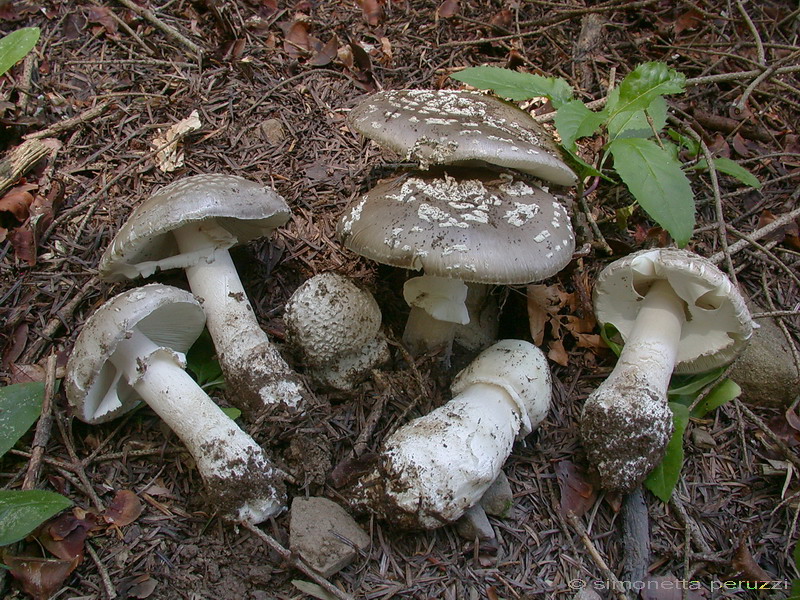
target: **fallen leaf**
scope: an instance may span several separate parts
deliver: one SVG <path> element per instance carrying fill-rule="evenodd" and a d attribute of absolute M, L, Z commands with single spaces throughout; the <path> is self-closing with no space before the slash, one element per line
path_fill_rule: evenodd
<path fill-rule="evenodd" d="M 127 490 L 119 490 L 111 503 L 107 508 L 103 515 L 104 520 L 109 523 L 121 527 L 125 526 L 135 521 L 141 514 L 144 508 L 140 500 L 134 492 Z"/>
<path fill-rule="evenodd" d="M 186 135 L 198 129 L 202 126 L 198 113 L 195 109 L 188 117 L 173 125 L 162 134 L 157 135 L 150 144 L 154 149 L 160 148 L 155 157 L 156 164 L 161 171 L 166 173 L 174 171 L 184 165 L 184 156 L 183 149 L 180 142 Z"/>
<path fill-rule="evenodd" d="M 733 575 L 732 579 L 739 581 L 748 581 L 752 582 L 767 581 L 771 581 L 775 578 L 762 569 L 755 561 L 743 538 L 740 542 L 731 563 L 732 568 L 736 571 Z"/>
<path fill-rule="evenodd" d="M 383 18 L 384 14 L 382 3 L 378 0 L 358 0 L 361 6 L 364 19 L 369 25 L 374 26 L 379 25 Z"/>
<path fill-rule="evenodd" d="M 92 5 L 88 8 L 87 17 L 89 22 L 99 24 L 107 33 L 112 35 L 117 33 L 118 25 L 112 14 L 111 9 L 102 6 Z"/>
<path fill-rule="evenodd" d="M 45 368 L 37 364 L 24 364 L 14 363 L 9 366 L 11 384 L 33 382 L 44 382 L 46 378 L 46 373 Z"/>
<path fill-rule="evenodd" d="M 34 196 L 31 191 L 37 189 L 39 185 L 26 183 L 18 185 L 8 191 L 0 200 L 0 212 L 6 212 L 11 214 L 15 219 L 21 223 L 27 220 L 29 216 L 29 208 L 34 200 Z"/>
<path fill-rule="evenodd" d="M 4 352 L 2 361 L 0 365 L 3 369 L 8 369 L 9 365 L 13 364 L 21 355 L 27 343 L 29 327 L 27 323 L 23 323 L 15 328 L 9 343 Z"/>
<path fill-rule="evenodd" d="M 308 54 L 312 51 L 312 45 L 309 36 L 309 26 L 307 17 L 303 15 L 297 17 L 293 22 L 286 27 L 284 35 L 284 49 L 291 58 L 297 59 Z"/>
<path fill-rule="evenodd" d="M 60 559 L 68 561 L 77 560 L 79 564 L 84 559 L 84 544 L 89 532 L 98 528 L 96 518 L 93 514 L 73 511 L 58 516 L 44 524 L 39 530 L 35 537 L 48 551 Z"/>
<path fill-rule="evenodd" d="M 78 565 L 78 559 L 71 560 L 51 559 L 24 557 L 19 557 L 6 555 L 3 560 L 8 567 L 13 577 L 19 581 L 24 591 L 35 600 L 48 600 L 54 593 L 60 589 L 67 578 Z"/>
<path fill-rule="evenodd" d="M 561 497 L 560 510 L 562 515 L 566 516 L 573 512 L 577 518 L 583 515 L 594 505 L 597 495 L 593 485 L 589 481 L 584 470 L 567 459 L 558 462 L 555 466 L 555 470 Z"/>
<path fill-rule="evenodd" d="M 493 15 L 489 22 L 490 25 L 493 29 L 503 31 L 508 31 L 513 23 L 514 16 L 511 10 L 503 9 Z"/>
<path fill-rule="evenodd" d="M 435 17 L 437 21 L 440 18 L 450 18 L 456 15 L 459 11 L 459 0 L 444 0 L 437 9 Z"/>
<path fill-rule="evenodd" d="M 14 249 L 15 257 L 21 262 L 26 264 L 31 267 L 36 265 L 36 251 L 34 235 L 31 229 L 23 227 L 19 227 L 9 232 L 7 237 Z"/>
<path fill-rule="evenodd" d="M 527 307 L 530 329 L 534 345 L 541 346 L 543 342 L 545 325 L 550 321 L 552 316 L 556 314 L 562 305 L 562 300 L 556 286 L 549 286 L 538 284 L 532 284 L 527 287 Z"/>
<path fill-rule="evenodd" d="M 336 60 L 338 54 L 339 40 L 337 36 L 333 34 L 333 37 L 319 50 L 309 59 L 308 64 L 311 66 L 321 67 L 330 64 L 335 58 Z"/>
<path fill-rule="evenodd" d="M 684 13 L 677 18 L 674 25 L 674 31 L 676 35 L 678 35 L 687 30 L 694 29 L 703 24 L 704 20 L 703 14 L 694 9 L 691 9 Z"/>

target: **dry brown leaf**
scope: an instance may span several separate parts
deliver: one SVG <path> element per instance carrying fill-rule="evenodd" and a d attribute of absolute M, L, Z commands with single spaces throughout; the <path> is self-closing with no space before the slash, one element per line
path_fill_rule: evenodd
<path fill-rule="evenodd" d="M 100 24 L 105 32 L 112 35 L 117 33 L 118 25 L 112 14 L 111 10 L 107 7 L 94 5 L 90 5 L 87 12 L 88 22 Z"/>
<path fill-rule="evenodd" d="M 378 0 L 358 0 L 362 10 L 365 21 L 371 26 L 375 26 L 379 25 L 383 18 L 384 14 L 382 3 Z"/>
<path fill-rule="evenodd" d="M 564 347 L 563 342 L 559 339 L 555 339 L 549 343 L 549 351 L 547 355 L 549 359 L 558 364 L 565 367 L 568 366 L 569 359 L 568 354 Z"/>
<path fill-rule="evenodd" d="M 60 589 L 67 578 L 78 565 L 78 559 L 68 560 L 10 556 L 6 555 L 3 560 L 8 567 L 13 577 L 19 581 L 24 591 L 35 600 L 48 600 L 54 593 Z"/>
<path fill-rule="evenodd" d="M 593 486 L 589 481 L 584 470 L 566 458 L 555 465 L 555 470 L 561 495 L 560 510 L 562 515 L 567 516 L 570 512 L 579 517 L 586 513 L 594 504 L 597 494 Z"/>
<path fill-rule="evenodd" d="M 307 18 L 304 15 L 297 18 L 286 28 L 284 39 L 284 49 L 290 57 L 297 59 L 308 54 L 312 51 L 312 46 L 309 34 L 309 27 Z"/>
<path fill-rule="evenodd" d="M 22 364 L 14 363 L 9 366 L 11 384 L 34 382 L 44 382 L 46 379 L 46 372 L 45 368 L 37 364 Z"/>
<path fill-rule="evenodd" d="M 308 64 L 311 66 L 316 66 L 320 67 L 330 64 L 333 60 L 337 58 L 338 53 L 339 41 L 338 37 L 335 35 L 309 59 Z"/>
<path fill-rule="evenodd" d="M 104 520 L 108 523 L 121 527 L 128 525 L 136 520 L 141 514 L 144 508 L 141 502 L 135 493 L 129 490 L 119 490 L 110 504 L 107 508 L 103 515 Z"/>
<path fill-rule="evenodd" d="M 60 559 L 67 561 L 77 560 L 79 564 L 84 559 L 84 544 L 89 532 L 98 528 L 95 514 L 75 511 L 71 512 L 62 514 L 44 524 L 36 535 L 37 540 L 51 553 Z"/>
<path fill-rule="evenodd" d="M 506 9 L 502 9 L 491 18 L 489 23 L 493 28 L 501 30 L 509 30 L 513 23 L 514 16 L 511 10 Z"/>
<path fill-rule="evenodd" d="M 743 538 L 739 543 L 737 550 L 732 560 L 731 565 L 736 572 L 733 578 L 738 581 L 748 581 L 752 582 L 765 581 L 770 581 L 776 579 L 762 569 L 755 561 Z"/>
<path fill-rule="evenodd" d="M 18 261 L 26 264 L 31 267 L 36 265 L 36 253 L 35 240 L 33 232 L 29 227 L 22 226 L 13 230 L 8 234 L 8 238 L 14 249 L 15 255 Z"/>
<path fill-rule="evenodd" d="M 538 284 L 532 284 L 527 287 L 527 307 L 531 334 L 535 345 L 541 346 L 543 342 L 545 325 L 550 321 L 553 315 L 557 314 L 563 303 L 562 298 L 556 286 L 549 286 Z"/>
<path fill-rule="evenodd" d="M 182 145 L 180 143 L 183 137 L 192 132 L 200 128 L 203 124 L 200 120 L 198 111 L 193 110 L 188 117 L 171 126 L 162 134 L 157 135 L 150 144 L 154 149 L 161 148 L 157 153 L 155 157 L 156 164 L 161 171 L 166 173 L 174 171 L 184 165 L 184 154 Z"/>
<path fill-rule="evenodd" d="M 16 186 L 7 192 L 0 200 L 0 212 L 6 212 L 11 214 L 15 219 L 21 223 L 27 220 L 29 215 L 29 209 L 34 200 L 34 196 L 31 191 L 37 189 L 39 185 L 26 183 Z"/>
<path fill-rule="evenodd" d="M 681 33 L 684 31 L 696 28 L 703 23 L 704 19 L 702 13 L 694 9 L 691 9 L 684 13 L 677 18 L 674 25 L 674 31 L 676 35 Z"/>
<path fill-rule="evenodd" d="M 435 18 L 438 20 L 440 18 L 450 18 L 456 15 L 459 11 L 459 0 L 444 0 L 437 9 Z"/>

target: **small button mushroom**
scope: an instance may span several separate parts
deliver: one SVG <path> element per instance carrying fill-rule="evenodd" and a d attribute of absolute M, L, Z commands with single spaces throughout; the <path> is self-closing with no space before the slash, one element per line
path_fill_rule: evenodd
<path fill-rule="evenodd" d="M 457 324 L 469 323 L 466 282 L 481 284 L 522 284 L 550 277 L 569 264 L 575 245 L 570 220 L 564 207 L 549 192 L 530 184 L 483 170 L 447 169 L 403 176 L 381 183 L 347 208 L 338 223 L 338 233 L 348 249 L 378 262 L 408 269 L 424 269 L 424 276 L 409 279 L 404 288 L 404 297 L 412 307 L 402 339 L 412 352 L 418 354 L 444 346 L 448 355 Z"/>
<path fill-rule="evenodd" d="M 480 162 L 514 169 L 558 185 L 575 185 L 576 175 L 561 159 L 551 135 L 527 113 L 513 105 L 483 93 L 461 90 L 391 90 L 377 93 L 360 102 L 350 113 L 349 122 L 356 131 L 409 160 L 419 161 L 424 170 L 430 165 L 462 165 Z"/>
<path fill-rule="evenodd" d="M 612 263 L 600 274 L 594 290 L 595 310 L 598 322 L 614 324 L 626 343 L 612 373 L 588 398 L 583 408 L 580 429 L 589 460 L 599 474 L 602 488 L 627 492 L 639 484 L 662 459 L 673 430 L 671 412 L 668 406 L 667 390 L 672 373 L 699 373 L 730 363 L 745 346 L 752 333 L 753 323 L 743 298 L 725 275 L 710 262 L 691 252 L 677 249 L 657 249 L 638 252 Z"/>
<path fill-rule="evenodd" d="M 344 276 L 334 273 L 321 273 L 304 282 L 287 301 L 284 316 L 288 341 L 302 351 L 311 375 L 322 385 L 341 390 L 350 390 L 368 374 L 372 368 L 389 360 L 388 342 L 380 332 L 381 314 L 379 307 L 370 293 L 360 288 Z"/>
<path fill-rule="evenodd" d="M 260 328 L 228 250 L 232 247 L 269 234 L 289 219 L 290 211 L 283 198 L 272 190 L 237 176 L 212 174 L 184 178 L 164 187 L 136 208 L 122 227 L 101 259 L 99 268 L 101 277 L 109 281 L 117 281 L 125 278 L 148 277 L 158 270 L 184 267 L 192 291 L 202 301 L 210 330 L 229 389 L 231 403 L 249 415 L 259 414 L 266 407 L 282 406 L 301 412 L 305 409 L 307 393 L 302 383 Z"/>
<path fill-rule="evenodd" d="M 387 438 L 376 467 L 349 490 L 353 507 L 371 509 L 380 517 L 401 527 L 430 529 L 452 522 L 481 500 L 484 493 L 499 475 L 516 439 L 529 434 L 546 416 L 551 400 L 551 381 L 546 359 L 540 350 L 528 342 L 517 340 L 502 340 L 484 351 L 465 369 L 457 375 L 451 387 L 455 397 L 444 405 L 402 427 Z"/>
<path fill-rule="evenodd" d="M 279 473 L 266 457 L 261 448 L 224 413 L 185 371 L 185 353 L 204 328 L 205 316 L 197 300 L 188 292 L 160 284 L 151 284 L 125 292 L 109 300 L 88 319 L 78 337 L 67 365 L 65 383 L 67 397 L 78 418 L 90 424 L 103 423 L 130 411 L 143 401 L 160 416 L 182 441 L 192 456 L 206 487 L 210 502 L 228 518 L 258 523 L 282 511 L 285 503 L 285 490 Z"/>

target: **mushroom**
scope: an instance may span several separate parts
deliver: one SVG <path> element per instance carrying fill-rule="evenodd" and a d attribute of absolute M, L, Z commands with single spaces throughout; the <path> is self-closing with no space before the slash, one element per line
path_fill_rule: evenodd
<path fill-rule="evenodd" d="M 469 323 L 469 314 L 465 302 L 468 290 L 464 282 L 479 284 L 521 284 L 543 279 L 557 273 L 570 261 L 574 247 L 574 237 L 567 212 L 555 198 L 542 188 L 488 171 L 448 169 L 406 175 L 381 183 L 352 204 L 339 219 L 338 232 L 345 246 L 356 253 L 381 263 L 408 269 L 423 269 L 425 275 L 408 280 L 404 287 L 404 297 L 411 308 L 403 339 L 409 349 L 417 354 L 445 345 L 449 355 L 456 324 Z"/>
<path fill-rule="evenodd" d="M 231 391 L 230 402 L 247 414 L 258 414 L 266 407 L 282 407 L 303 412 L 307 392 L 299 378 L 286 363 L 260 327 L 229 253 L 229 248 L 269 234 L 289 219 L 290 211 L 283 198 L 272 190 L 237 176 L 213 174 L 193 176 L 176 181 L 157 192 L 135 209 L 101 258 L 99 269 L 102 278 L 112 281 L 151 275 L 159 269 L 184 268 L 192 291 L 200 299 L 207 316 L 207 325 L 214 342 L 227 383 Z"/>
<path fill-rule="evenodd" d="M 754 326 L 743 298 L 725 275 L 710 262 L 691 252 L 677 249 L 653 249 L 634 253 L 609 265 L 600 274 L 594 290 L 595 312 L 599 323 L 611 323 L 620 333 L 625 345 L 613 372 L 588 398 L 583 409 L 580 426 L 584 446 L 604 488 L 626 492 L 635 488 L 662 459 L 673 428 L 667 393 L 671 373 L 699 373 L 730 363 L 746 345 Z"/>
<path fill-rule="evenodd" d="M 462 90 L 390 90 L 369 96 L 352 110 L 349 116 L 350 124 L 356 131 L 409 160 L 419 161 L 425 170 L 430 164 L 461 165 L 479 162 L 515 169 L 558 185 L 573 185 L 576 181 L 576 175 L 561 159 L 549 133 L 527 113 L 512 104 L 482 93 Z"/>
<path fill-rule="evenodd" d="M 288 342 L 300 349 L 305 357 L 311 375 L 323 385 L 342 390 L 350 390 L 376 366 L 389 360 L 388 342 L 379 330 L 381 323 L 381 312 L 373 296 L 342 275 L 330 272 L 316 275 L 302 284 L 292 295 L 286 305 L 284 315 Z"/>
<path fill-rule="evenodd" d="M 67 365 L 65 382 L 67 398 L 79 419 L 91 424 L 104 423 L 134 409 L 142 400 L 161 417 L 182 441 L 193 458 L 206 487 L 210 502 L 228 518 L 259 523 L 282 511 L 285 503 L 285 491 L 279 472 L 266 457 L 260 447 L 225 414 L 185 371 L 185 353 L 204 329 L 205 316 L 199 302 L 189 293 L 170 286 L 151 284 L 122 293 L 108 301 L 87 320 L 77 339 Z"/>
<path fill-rule="evenodd" d="M 350 489 L 350 502 L 357 509 L 371 509 L 380 517 L 402 527 L 430 529 L 455 521 L 469 508 L 478 503 L 486 490 L 498 477 L 515 441 L 529 434 L 546 416 L 551 401 L 551 381 L 546 359 L 540 350 L 527 341 L 503 339 L 484 351 L 466 368 L 457 375 L 451 387 L 454 398 L 434 411 L 403 426 L 388 437 L 376 465 Z"/>

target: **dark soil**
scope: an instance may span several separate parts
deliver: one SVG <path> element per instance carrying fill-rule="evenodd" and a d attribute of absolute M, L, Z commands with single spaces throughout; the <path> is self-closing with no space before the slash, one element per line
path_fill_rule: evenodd
<path fill-rule="evenodd" d="M 232 173 L 273 186 L 290 204 L 294 218 L 274 235 L 233 253 L 262 326 L 279 345 L 284 341 L 282 309 L 293 290 L 313 274 L 333 270 L 353 278 L 376 295 L 390 339 L 400 338 L 407 311 L 401 294 L 405 271 L 371 264 L 340 247 L 334 225 L 348 202 L 403 165 L 347 128 L 347 112 L 364 95 L 382 89 L 459 87 L 448 75 L 465 66 L 488 64 L 566 78 L 587 102 L 601 97 L 641 61 L 663 60 L 690 78 L 713 76 L 668 99 L 679 130 L 695 129 L 717 155 L 734 159 L 757 175 L 764 186 L 757 191 L 721 174 L 717 193 L 707 172 L 690 170 L 699 220 L 689 248 L 706 257 L 726 249 L 758 228 L 798 207 L 799 14 L 792 2 L 607 1 L 602 3 L 522 1 L 312 1 L 136 0 L 155 19 L 147 20 L 121 0 L 43 2 L 19 0 L 0 5 L 3 33 L 35 24 L 43 37 L 28 60 L 0 78 L 0 144 L 7 155 L 30 135 L 46 138 L 55 150 L 23 176 L 37 187 L 42 215 L 34 224 L 0 211 L 0 331 L 2 384 L 43 378 L 47 357 L 55 353 L 63 364 L 85 319 L 108 298 L 136 283 L 107 284 L 96 277 L 98 259 L 133 207 L 162 185 L 192 173 Z M 330 581 L 351 598 L 477 599 L 572 598 L 579 580 L 611 599 L 607 571 L 624 580 L 620 497 L 595 494 L 591 484 L 574 474 L 586 465 L 576 426 L 583 402 L 615 362 L 609 350 L 576 341 L 549 325 L 543 343 L 553 359 L 554 407 L 543 426 L 517 447 L 505 468 L 517 501 L 510 519 L 492 521 L 498 535 L 495 546 L 479 548 L 448 528 L 412 534 L 360 515 L 373 546 Z M 54 424 L 35 487 L 60 492 L 85 509 L 103 510 L 118 490 L 133 490 L 146 508 L 133 524 L 89 538 L 93 551 L 62 584 L 58 598 L 213 598 L 221 600 L 306 598 L 290 581 L 307 578 L 247 531 L 225 523 L 203 503 L 200 478 L 179 443 L 147 408 L 105 425 L 91 427 L 71 417 L 61 391 L 54 398 Z M 792 560 L 800 491 L 792 466 L 799 440 L 796 414 L 748 405 L 745 397 L 689 424 L 684 471 L 670 504 L 645 493 L 650 519 L 649 574 L 698 582 L 703 598 L 768 598 L 770 592 L 720 590 L 721 582 L 770 578 L 781 585 L 798 576 Z M 319 393 L 321 407 L 301 423 L 286 419 L 241 422 L 293 477 L 291 495 L 323 495 L 342 500 L 324 474 L 347 458 L 373 407 L 382 407 L 363 451 L 376 451 L 391 430 L 445 402 L 453 372 L 443 372 L 437 357 L 424 357 L 413 363 L 395 342 L 392 364 L 350 394 Z M 721 265 L 759 306 L 779 320 L 797 351 L 800 245 L 796 220 L 781 231 L 725 253 Z M 588 208 L 615 257 L 670 241 L 640 210 L 621 224 L 616 213 L 633 203 L 624 188 L 604 181 L 587 198 Z M 568 269 L 545 283 L 574 295 L 580 317 L 591 317 L 590 289 L 595 274 L 609 261 L 572 192 L 579 251 Z M 184 165 L 167 174 L 158 168 L 154 138 L 195 111 L 203 125 L 183 139 Z M 495 292 L 503 299 L 501 335 L 530 340 L 524 286 Z M 18 489 L 30 463 L 32 433 L 1 461 L 3 488 Z M 286 514 L 260 527 L 285 547 L 289 544 Z M 562 501 L 574 509 L 578 498 L 591 508 L 574 522 L 561 511 Z M 587 161 L 597 161 L 602 141 L 580 147 Z M 168 272 L 153 279 L 185 287 L 182 273 Z M 6 598 L 23 597 L 15 582 L 4 582 Z M 534 102 L 527 108 L 544 115 L 551 107 Z M 662 587 L 647 598 L 671 598 Z M 788 455 L 768 433 L 790 445 Z"/>

